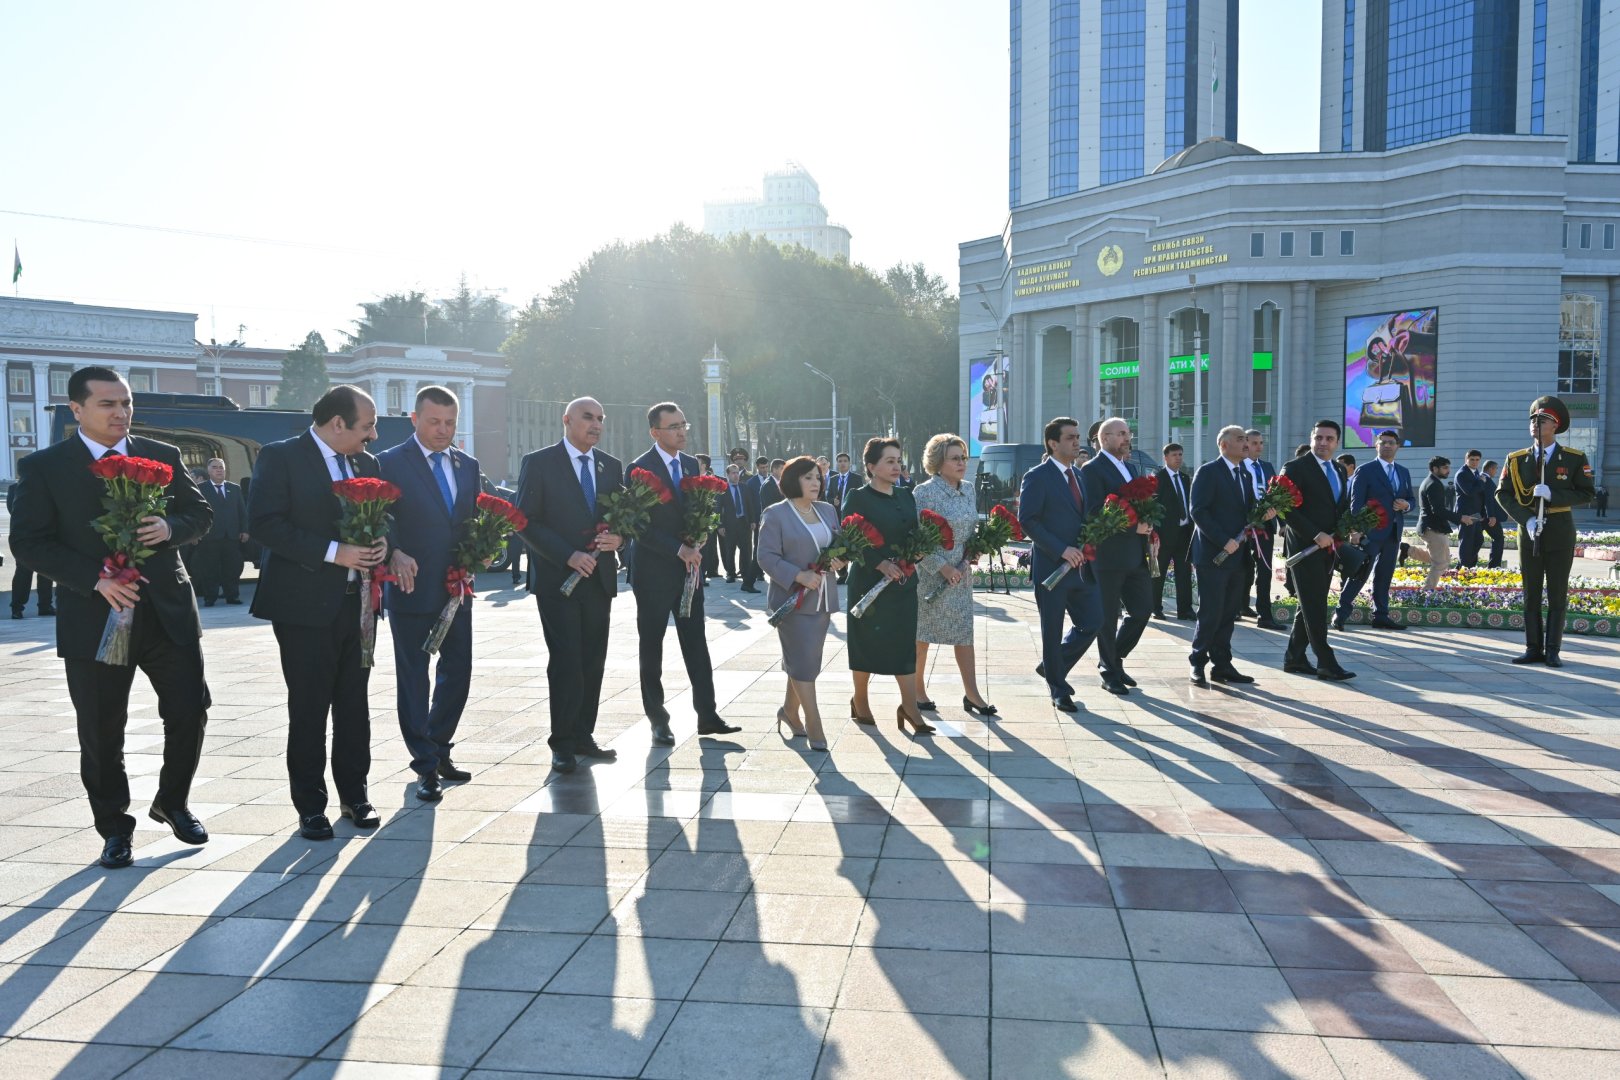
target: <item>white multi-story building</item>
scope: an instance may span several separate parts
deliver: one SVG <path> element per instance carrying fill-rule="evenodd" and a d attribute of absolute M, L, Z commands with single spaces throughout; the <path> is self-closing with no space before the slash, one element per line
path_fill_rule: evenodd
<path fill-rule="evenodd" d="M 801 246 L 825 258 L 849 260 L 851 234 L 847 228 L 829 221 L 827 211 L 820 201 L 819 186 L 809 172 L 795 162 L 781 169 L 764 176 L 763 196 L 704 203 L 704 232 L 719 237 L 745 233 L 761 237 L 781 246 Z"/>

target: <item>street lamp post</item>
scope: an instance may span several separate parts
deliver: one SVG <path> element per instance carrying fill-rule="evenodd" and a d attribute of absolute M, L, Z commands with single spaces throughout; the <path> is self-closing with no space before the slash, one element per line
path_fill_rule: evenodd
<path fill-rule="evenodd" d="M 1193 328 L 1193 350 L 1192 363 L 1194 394 L 1194 465 L 1204 460 L 1202 453 L 1203 421 L 1203 401 L 1202 386 L 1203 380 L 1201 346 L 1201 328 L 1200 315 L 1197 303 L 1196 274 L 1190 274 L 1191 297 Z"/>
<path fill-rule="evenodd" d="M 194 338 L 194 344 L 212 360 L 213 380 L 213 396 L 223 396 L 221 363 L 223 356 L 233 350 L 243 347 L 244 343 L 239 336 L 245 331 L 245 325 L 238 325 L 238 338 L 223 344 L 212 338 L 207 345 Z"/>
<path fill-rule="evenodd" d="M 836 382 L 827 374 L 806 361 L 804 366 L 815 375 L 827 380 L 831 386 L 831 417 L 832 421 L 831 426 L 831 454 L 832 460 L 836 461 L 837 453 L 838 415 L 838 392 Z"/>

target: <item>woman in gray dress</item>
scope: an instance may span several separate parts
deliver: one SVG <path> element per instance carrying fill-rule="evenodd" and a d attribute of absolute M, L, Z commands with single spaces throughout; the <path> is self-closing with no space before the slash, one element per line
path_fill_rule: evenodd
<path fill-rule="evenodd" d="M 768 508 L 761 519 L 757 560 L 769 583 L 767 611 L 786 603 L 798 585 L 807 590 L 801 605 L 777 626 L 788 683 L 785 705 L 777 712 L 778 729 L 785 725 L 795 736 L 806 736 L 811 750 L 826 751 L 827 745 L 815 693 L 815 681 L 821 671 L 823 650 L 832 614 L 840 606 L 836 575 L 844 564 L 836 560 L 826 573 L 811 569 L 838 530 L 837 514 L 830 504 L 817 501 L 822 489 L 821 474 L 814 459 L 803 455 L 786 464 L 779 482 L 784 499 Z"/>
<path fill-rule="evenodd" d="M 919 708 L 935 710 L 925 686 L 927 654 L 930 644 L 953 646 L 964 689 L 963 707 L 971 713 L 990 715 L 998 710 L 984 701 L 977 687 L 974 641 L 972 574 L 964 549 L 978 521 L 974 495 L 965 478 L 968 460 L 968 446 L 959 436 L 947 433 L 934 436 L 925 446 L 924 468 L 931 478 L 913 490 L 917 510 L 933 510 L 947 520 L 954 535 L 954 547 L 928 555 L 918 566 L 919 593 L 915 680 Z M 924 599 L 944 587 L 931 601 Z"/>

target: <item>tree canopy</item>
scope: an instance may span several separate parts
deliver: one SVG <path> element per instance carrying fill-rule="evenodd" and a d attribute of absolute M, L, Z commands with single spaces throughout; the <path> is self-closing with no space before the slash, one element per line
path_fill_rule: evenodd
<path fill-rule="evenodd" d="M 311 331 L 298 348 L 287 353 L 283 359 L 281 378 L 276 400 L 276 408 L 308 411 L 330 385 L 325 362 L 327 347 L 321 334 Z"/>
<path fill-rule="evenodd" d="M 851 417 L 855 437 L 889 430 L 892 411 L 886 397 L 898 403 L 899 435 L 914 460 L 931 434 L 954 428 L 957 416 L 957 300 L 942 280 L 919 265 L 893 267 L 882 277 L 859 265 L 823 259 L 800 247 L 784 248 L 743 234 L 719 240 L 678 225 L 662 236 L 635 244 L 616 243 L 594 253 L 570 277 L 520 311 L 504 350 L 512 367 L 515 394 L 556 401 L 588 394 L 606 402 L 641 404 L 667 399 L 684 405 L 693 421 L 703 420 L 700 361 L 716 343 L 731 364 L 728 399 L 733 427 L 724 440 L 731 445 L 756 430 L 764 453 L 826 452 L 827 434 L 767 422 L 829 416 L 829 386 L 804 366 L 811 363 L 837 381 L 841 414 Z"/>
<path fill-rule="evenodd" d="M 498 352 L 511 327 L 510 307 L 495 294 L 473 291 L 462 274 L 456 295 L 434 301 L 420 291 L 387 294 L 374 301 L 360 303 L 363 315 L 354 321 L 355 331 L 344 333 L 347 348 L 352 349 L 369 342 L 384 342 L 467 348 L 488 352 Z"/>

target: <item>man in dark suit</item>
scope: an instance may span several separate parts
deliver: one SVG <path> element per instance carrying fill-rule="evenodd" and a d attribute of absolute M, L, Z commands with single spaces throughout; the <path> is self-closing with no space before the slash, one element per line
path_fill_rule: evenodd
<path fill-rule="evenodd" d="M 376 436 L 376 406 L 367 393 L 346 383 L 329 389 L 313 406 L 313 425 L 297 437 L 263 446 L 255 464 L 249 508 L 250 533 L 264 548 L 263 566 L 250 609 L 252 615 L 272 622 L 288 694 L 287 762 L 292 801 L 299 816 L 301 836 L 316 841 L 334 835 L 328 816 L 326 730 L 330 714 L 332 734 L 330 763 L 342 814 L 361 829 L 377 828 L 381 820 L 367 797 L 370 760 L 369 669 L 362 664 L 361 605 L 362 572 L 381 566 L 387 551 L 386 540 L 367 547 L 340 542 L 342 502 L 332 485 L 343 479 L 380 476 L 376 459 L 364 449 Z"/>
<path fill-rule="evenodd" d="M 228 605 L 240 605 L 240 581 L 243 565 L 242 544 L 249 539 L 247 503 L 239 487 L 227 481 L 225 462 L 214 457 L 207 464 L 207 482 L 200 487 L 213 512 L 213 523 L 208 533 L 197 545 L 192 560 L 192 569 L 204 607 L 213 607 L 221 590 Z"/>
<path fill-rule="evenodd" d="M 1419 532 L 1429 550 L 1430 564 L 1424 587 L 1434 589 L 1444 574 L 1450 569 L 1450 533 L 1453 525 L 1470 526 L 1477 520 L 1473 515 L 1463 513 L 1455 507 L 1455 493 L 1447 482 L 1451 466 L 1448 458 L 1437 454 L 1429 460 L 1429 474 L 1419 487 L 1418 499 L 1420 509 Z"/>
<path fill-rule="evenodd" d="M 1157 529 L 1160 542 L 1158 556 L 1159 576 L 1153 579 L 1153 616 L 1164 620 L 1163 596 L 1166 579 L 1173 565 L 1176 585 L 1176 619 L 1182 621 L 1193 620 L 1193 570 L 1188 557 L 1194 530 L 1190 509 L 1189 485 L 1182 472 L 1185 449 L 1178 443 L 1165 444 L 1162 452 L 1164 467 L 1158 470 L 1156 495 L 1163 510 L 1162 518 Z"/>
<path fill-rule="evenodd" d="M 615 760 L 617 751 L 597 745 L 594 737 L 607 651 L 612 601 L 617 592 L 617 553 L 623 540 L 618 535 L 597 529 L 602 522 L 600 498 L 623 487 L 623 464 L 597 449 L 606 416 L 600 403 L 591 398 L 578 398 L 568 404 L 563 415 L 563 437 L 558 443 L 530 453 L 523 458 L 516 501 L 529 520 L 524 534 L 536 556 L 530 560 L 528 586 L 536 598 L 547 648 L 552 767 L 563 773 L 575 771 L 578 756 Z M 576 572 L 584 576 L 570 595 L 563 595 L 562 586 Z"/>
<path fill-rule="evenodd" d="M 1349 505 L 1349 483 L 1343 467 L 1333 458 L 1342 432 L 1338 422 L 1323 418 L 1313 427 L 1311 453 L 1287 461 L 1282 473 L 1296 484 L 1303 502 L 1284 519 L 1285 551 L 1290 555 L 1313 547 L 1321 549 L 1289 570 L 1299 605 L 1285 653 L 1284 672 L 1315 675 L 1323 680 L 1344 681 L 1355 675 L 1338 664 L 1328 641 L 1327 599 L 1334 565 L 1334 531 L 1343 512 Z M 1318 663 L 1312 667 L 1306 656 L 1307 642 L 1315 654 Z"/>
<path fill-rule="evenodd" d="M 1333 625 L 1336 630 L 1344 630 L 1358 593 L 1370 575 L 1373 583 L 1374 614 L 1370 625 L 1379 629 L 1404 630 L 1405 626 L 1389 616 L 1389 591 L 1394 571 L 1399 559 L 1405 512 L 1411 509 L 1415 499 L 1408 470 L 1394 460 L 1400 445 L 1399 433 L 1387 429 L 1376 437 L 1376 460 L 1357 469 L 1350 479 L 1351 509 L 1358 512 L 1366 508 L 1369 499 L 1375 499 L 1389 511 L 1389 526 L 1368 532 L 1364 544 L 1370 556 L 1360 572 L 1344 582 Z"/>
<path fill-rule="evenodd" d="M 1123 663 L 1138 642 L 1149 619 L 1152 605 L 1152 582 L 1148 563 L 1151 526 L 1144 522 L 1098 544 L 1096 571 L 1102 607 L 1102 619 L 1096 640 L 1103 688 L 1117 695 L 1125 695 L 1136 682 L 1124 669 Z M 1100 424 L 1097 435 L 1100 446 L 1098 454 L 1080 470 L 1087 506 L 1100 507 L 1108 495 L 1115 493 L 1137 475 L 1128 462 L 1132 440 L 1127 420 L 1113 416 Z"/>
<path fill-rule="evenodd" d="M 210 696 L 204 677 L 199 617 L 190 581 L 178 555 L 179 546 L 207 532 L 213 514 L 183 464 L 177 447 L 128 434 L 133 412 L 131 388 L 115 371 L 94 365 L 74 372 L 68 382 L 69 403 L 78 432 L 21 460 L 9 542 L 17 559 L 58 583 L 57 654 L 63 658 L 68 688 L 76 716 L 83 781 L 103 848 L 99 862 L 110 869 L 131 865 L 135 821 L 128 813 L 130 789 L 123 761 L 129 692 L 138 666 L 156 691 L 163 728 L 163 762 L 149 816 L 166 825 L 186 844 L 205 844 L 208 832 L 188 808 L 190 788 L 201 754 Z M 164 515 L 145 517 L 135 539 L 153 552 L 141 566 L 142 578 L 127 583 L 103 574 L 110 550 L 91 523 L 103 513 L 104 481 L 89 472 L 91 463 L 110 454 L 156 460 L 172 467 Z M 95 660 L 109 613 L 133 610 L 129 666 Z"/>
<path fill-rule="evenodd" d="M 684 477 L 700 475 L 697 460 L 684 452 L 689 425 L 678 405 L 665 401 L 649 408 L 647 418 L 654 445 L 632 464 L 660 478 L 676 494 L 673 501 L 654 506 L 646 531 L 635 541 L 637 569 L 632 586 L 637 605 L 641 695 L 644 712 L 652 724 L 654 745 L 674 746 L 661 678 L 663 642 L 670 618 L 674 617 L 676 634 L 691 688 L 699 735 L 735 734 L 742 728 L 727 724 L 717 713 L 712 667 L 704 631 L 703 587 L 700 581 L 689 617 L 680 617 L 678 609 L 687 575 L 701 565 L 702 551 L 686 543 L 682 537 L 685 497 L 679 488 Z"/>
<path fill-rule="evenodd" d="M 1459 470 L 1454 481 L 1457 512 L 1473 517 L 1473 523 L 1460 527 L 1458 554 L 1459 566 L 1472 568 L 1477 565 L 1478 552 L 1482 544 L 1487 519 L 1485 479 L 1482 469 L 1482 453 L 1477 449 L 1471 449 L 1466 452 L 1464 466 Z"/>
<path fill-rule="evenodd" d="M 1265 525 L 1260 540 L 1260 545 L 1268 560 L 1253 559 L 1255 606 L 1258 610 L 1256 625 L 1263 629 L 1278 630 L 1284 629 L 1272 617 L 1271 593 L 1274 565 L 1267 565 L 1275 548 L 1277 525 L 1274 519 Z M 1264 434 L 1257 428 L 1246 429 L 1245 467 L 1251 476 L 1256 499 L 1262 496 L 1276 472 L 1275 466 L 1263 458 L 1265 442 Z"/>
<path fill-rule="evenodd" d="M 761 501 L 764 486 L 771 480 L 771 458 L 757 457 L 754 462 L 755 472 L 744 481 L 745 491 L 752 494 L 751 545 L 752 549 L 757 557 L 759 528 L 762 513 L 766 505 Z M 756 559 L 752 567 L 756 582 L 762 575 Z M 758 591 L 746 587 L 743 591 Z"/>
<path fill-rule="evenodd" d="M 1487 460 L 1482 467 L 1481 482 L 1484 490 L 1483 511 L 1485 518 L 1484 532 L 1492 538 L 1487 567 L 1491 569 L 1501 568 L 1504 564 L 1503 559 L 1505 537 L 1502 523 L 1508 516 L 1500 504 L 1498 483 L 1499 463 L 1493 460 Z"/>
<path fill-rule="evenodd" d="M 1212 677 L 1217 683 L 1250 684 L 1255 679 L 1234 669 L 1231 642 L 1234 626 L 1252 579 L 1253 546 L 1245 533 L 1257 496 L 1246 457 L 1247 433 L 1237 425 L 1229 425 L 1216 434 L 1221 456 L 1199 467 L 1192 486 L 1191 513 L 1196 526 L 1191 555 L 1197 569 L 1200 603 L 1189 662 L 1191 666 L 1190 682 L 1207 689 L 1206 664 L 1213 663 Z M 1268 521 L 1276 516 L 1274 511 L 1268 511 Z M 1224 562 L 1215 561 L 1224 552 Z"/>
<path fill-rule="evenodd" d="M 761 513 L 784 498 L 780 488 L 780 479 L 786 463 L 785 459 L 775 458 L 770 461 L 768 476 L 762 480 L 759 489 L 759 503 Z"/>
<path fill-rule="evenodd" d="M 840 452 L 836 457 L 835 470 L 828 478 L 827 490 L 822 499 L 831 503 L 841 516 L 844 498 L 852 490 L 860 485 L 860 477 L 850 472 L 851 460 L 849 453 Z"/>
<path fill-rule="evenodd" d="M 412 417 L 413 437 L 377 456 L 381 476 L 400 487 L 401 497 L 392 507 L 390 571 L 398 580 L 385 591 L 385 605 L 390 618 L 396 670 L 396 703 L 401 733 L 418 779 L 416 797 L 432 803 L 442 799 L 442 781 L 467 782 L 472 773 L 456 767 L 450 758 L 454 737 L 469 693 L 472 668 L 472 599 L 462 601 L 440 648 L 430 699 L 429 670 L 432 658 L 422 647 L 450 596 L 444 582 L 469 522 L 477 515 L 480 464 L 454 445 L 460 402 L 449 388 L 427 385 L 417 391 Z"/>
<path fill-rule="evenodd" d="M 27 600 L 34 587 L 36 576 L 30 567 L 17 558 L 11 584 L 11 617 L 15 620 L 23 619 Z M 40 616 L 54 616 L 55 610 L 52 602 L 53 584 L 49 578 L 40 573 L 37 577 L 38 589 L 37 611 Z M 6 500 L 8 514 L 15 514 L 14 498 L 18 486 L 15 482 L 8 486 Z"/>
<path fill-rule="evenodd" d="M 719 498 L 721 555 L 728 582 L 736 582 L 740 570 L 744 591 L 754 591 L 756 580 L 752 540 L 752 523 L 758 515 L 754 512 L 752 500 L 737 464 L 731 464 L 727 471 L 728 491 Z"/>
<path fill-rule="evenodd" d="M 1104 624 L 1098 587 L 1082 567 L 1085 559 L 1078 542 L 1088 514 L 1088 504 L 1075 463 L 1082 446 L 1078 420 L 1062 416 L 1047 422 L 1042 436 L 1049 458 L 1022 476 L 1018 520 L 1032 544 L 1032 570 L 1041 629 L 1042 657 L 1036 671 L 1047 683 L 1056 709 L 1071 713 L 1080 711 L 1066 676 L 1086 652 Z M 1071 568 L 1051 590 L 1039 583 L 1065 563 Z M 1072 624 L 1067 634 L 1062 631 L 1065 615 Z"/>

